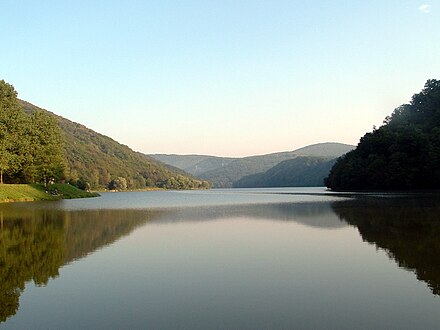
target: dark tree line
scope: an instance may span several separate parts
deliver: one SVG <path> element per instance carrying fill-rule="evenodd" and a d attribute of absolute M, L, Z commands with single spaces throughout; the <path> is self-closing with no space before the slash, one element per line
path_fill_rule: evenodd
<path fill-rule="evenodd" d="M 24 112 L 17 100 L 17 93 L 12 85 L 8 84 L 4 80 L 0 80 L 0 183 L 29 183 L 42 182 L 46 183 L 53 179 L 59 179 L 63 177 L 65 163 L 64 159 L 62 134 L 55 119 L 43 111 L 38 111 L 28 115 Z"/>
<path fill-rule="evenodd" d="M 423 189 L 438 189 L 440 185 L 440 80 L 428 80 L 421 92 L 413 96 L 411 102 L 395 109 L 393 113 L 384 120 L 384 125 L 370 133 L 365 134 L 361 139 L 356 149 L 348 153 L 337 161 L 325 181 L 327 187 L 337 190 L 400 190 Z"/>

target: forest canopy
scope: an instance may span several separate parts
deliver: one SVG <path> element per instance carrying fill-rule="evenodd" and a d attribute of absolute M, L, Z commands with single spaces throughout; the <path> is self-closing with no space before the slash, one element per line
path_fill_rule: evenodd
<path fill-rule="evenodd" d="M 421 92 L 413 96 L 410 103 L 402 105 L 395 109 L 391 116 L 386 117 L 382 126 L 363 136 L 355 149 L 339 159 L 331 170 L 329 175 L 325 180 L 325 186 L 335 190 L 405 190 L 438 189 L 440 185 L 440 80 L 428 80 Z"/>
<path fill-rule="evenodd" d="M 46 113 L 39 111 L 34 112 L 30 115 L 26 115 L 18 102 L 17 93 L 12 85 L 8 84 L 4 80 L 0 80 L 0 183 L 6 181 L 9 183 L 30 183 L 41 182 L 48 183 L 49 180 L 57 180 L 62 178 L 65 166 L 62 134 L 55 119 Z"/>

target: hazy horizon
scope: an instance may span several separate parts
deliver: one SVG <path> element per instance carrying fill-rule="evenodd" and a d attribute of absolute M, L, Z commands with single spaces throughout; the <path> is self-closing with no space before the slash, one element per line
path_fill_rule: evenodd
<path fill-rule="evenodd" d="M 312 3 L 284 0 L 268 2 L 242 1 L 168 1 L 158 2 L 128 1 L 86 1 L 46 3 L 8 0 L 1 4 L 0 25 L 3 30 L 4 51 L 0 53 L 0 60 L 4 65 L 1 78 L 14 85 L 20 98 L 90 128 L 138 151 L 148 154 L 199 154 L 226 157 L 241 157 L 293 150 L 312 144 L 330 141 L 356 145 L 361 137 L 383 121 L 397 106 L 409 102 L 412 95 L 420 91 L 427 79 L 439 78 L 440 69 L 438 35 L 440 28 L 440 4 L 436 1 L 421 2 L 412 0 L 379 2 L 316 1 Z"/>
<path fill-rule="evenodd" d="M 186 156 L 209 156 L 225 158 L 244 158 L 248 157 L 261 156 L 269 154 L 273 154 L 294 151 L 307 147 L 320 144 L 335 143 L 339 143 L 341 142 L 333 141 L 322 141 L 324 142 L 313 143 L 313 144 L 301 146 L 297 148 L 288 150 L 281 150 L 258 154 L 254 154 L 239 156 L 227 156 L 211 154 L 203 154 L 189 153 L 185 154 L 169 153 L 152 153 L 146 155 L 165 155 Z M 349 145 L 351 144 L 347 144 L 345 145 Z M 353 145 L 351 146 L 355 146 L 357 145 Z"/>

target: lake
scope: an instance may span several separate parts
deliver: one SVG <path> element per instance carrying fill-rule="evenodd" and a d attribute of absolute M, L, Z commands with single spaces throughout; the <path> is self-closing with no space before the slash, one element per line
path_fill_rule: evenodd
<path fill-rule="evenodd" d="M 205 191 L 167 191 L 104 193 L 99 198 L 45 202 L 0 204 L 0 328 L 13 329 L 438 329 L 440 322 L 440 200 L 437 195 L 400 194 L 339 194 L 328 192 L 323 188 L 283 188 L 279 189 L 216 189 Z"/>

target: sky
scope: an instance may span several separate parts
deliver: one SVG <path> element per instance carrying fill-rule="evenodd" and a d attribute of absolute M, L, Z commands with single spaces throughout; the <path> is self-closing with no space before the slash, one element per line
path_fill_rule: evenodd
<path fill-rule="evenodd" d="M 382 124 L 383 119 L 398 106 L 409 102 L 413 94 L 420 92 L 427 79 L 440 79 L 440 0 L 333 1 L 257 0 L 195 0 L 127 1 L 100 0 L 52 1 L 0 0 L 0 28 L 2 32 L 0 58 L 0 78 L 15 86 L 20 98 L 92 129 L 143 153 L 205 154 L 223 156 L 244 156 L 291 150 L 318 142 L 336 142 L 356 144 L 365 133 Z"/>

